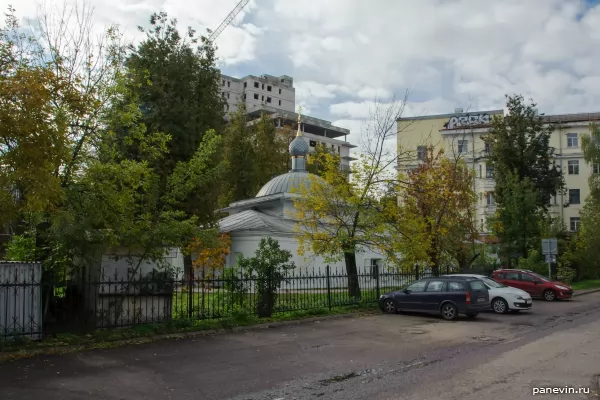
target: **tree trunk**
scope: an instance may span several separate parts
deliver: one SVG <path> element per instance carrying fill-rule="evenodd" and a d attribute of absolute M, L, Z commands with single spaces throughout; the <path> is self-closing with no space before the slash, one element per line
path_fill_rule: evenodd
<path fill-rule="evenodd" d="M 356 255 L 355 251 L 344 252 L 345 261 L 348 283 L 348 293 L 350 298 L 361 299 L 361 293 L 356 262 Z"/>

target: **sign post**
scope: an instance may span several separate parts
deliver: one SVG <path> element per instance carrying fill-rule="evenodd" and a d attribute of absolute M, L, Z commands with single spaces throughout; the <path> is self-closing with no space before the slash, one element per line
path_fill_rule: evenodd
<path fill-rule="evenodd" d="M 546 261 L 548 265 L 548 278 L 552 280 L 551 271 L 551 263 L 556 262 L 556 258 L 558 254 L 558 247 L 556 238 L 550 238 L 548 239 L 542 239 L 542 253 L 545 257 Z"/>

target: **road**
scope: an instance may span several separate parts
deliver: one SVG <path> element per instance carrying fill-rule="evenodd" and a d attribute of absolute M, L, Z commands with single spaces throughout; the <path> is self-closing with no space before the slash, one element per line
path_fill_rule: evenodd
<path fill-rule="evenodd" d="M 533 312 L 505 315 L 483 314 L 476 320 L 443 321 L 436 317 L 417 315 L 379 315 L 332 320 L 187 339 L 162 341 L 141 345 L 58 356 L 48 356 L 0 364 L 0 398 L 14 400 L 42 398 L 50 400 L 99 399 L 204 399 L 208 400 L 341 399 L 519 399 L 531 398 L 535 387 L 591 386 L 600 369 L 600 292 L 560 302 L 535 302 Z M 567 394 L 563 398 L 594 398 L 587 395 Z M 561 398 L 557 395 L 539 395 L 543 398 Z"/>

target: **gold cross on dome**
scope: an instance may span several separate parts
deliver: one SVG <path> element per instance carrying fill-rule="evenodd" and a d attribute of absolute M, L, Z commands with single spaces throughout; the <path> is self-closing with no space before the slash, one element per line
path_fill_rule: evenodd
<path fill-rule="evenodd" d="M 300 106 L 298 110 L 298 124 L 300 124 L 301 120 L 302 107 Z"/>

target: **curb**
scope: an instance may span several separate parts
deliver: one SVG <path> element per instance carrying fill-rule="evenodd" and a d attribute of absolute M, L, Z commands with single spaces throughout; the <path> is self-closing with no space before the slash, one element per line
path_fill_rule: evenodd
<path fill-rule="evenodd" d="M 600 288 L 595 288 L 597 289 L 593 289 L 578 291 L 573 294 L 573 297 L 585 295 L 595 293 L 600 292 Z"/>
<path fill-rule="evenodd" d="M 254 325 L 242 326 L 237 326 L 230 329 L 215 329 L 163 334 L 103 342 L 97 342 L 90 345 L 82 344 L 84 345 L 59 346 L 27 350 L 19 350 L 12 352 L 0 352 L 0 363 L 6 362 L 15 356 L 22 358 L 28 358 L 42 355 L 66 353 L 70 352 L 112 348 L 125 345 L 144 344 L 165 340 L 194 338 L 221 334 L 226 333 L 233 333 L 281 327 L 320 322 L 324 321 L 366 316 L 376 314 L 377 311 L 364 310 L 352 313 L 339 314 L 335 315 L 327 315 L 301 319 L 285 321 L 280 321 Z M 107 346 L 102 348 L 101 344 Z"/>

